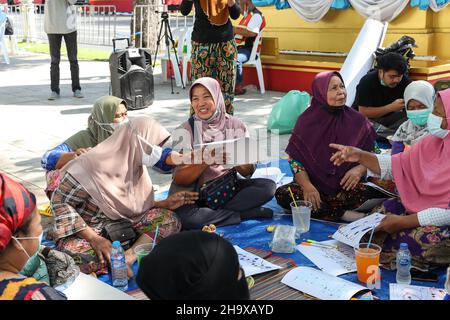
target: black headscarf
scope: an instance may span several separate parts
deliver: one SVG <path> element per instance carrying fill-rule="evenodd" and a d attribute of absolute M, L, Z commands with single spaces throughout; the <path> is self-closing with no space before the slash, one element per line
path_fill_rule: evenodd
<path fill-rule="evenodd" d="M 247 283 L 244 275 L 238 280 L 239 270 L 240 268 L 237 253 L 231 244 L 214 233 L 208 233 L 200 231 L 186 231 L 163 239 L 148 256 L 141 261 L 136 279 L 136 283 L 150 299 L 155 300 L 249 300 L 249 293 Z"/>

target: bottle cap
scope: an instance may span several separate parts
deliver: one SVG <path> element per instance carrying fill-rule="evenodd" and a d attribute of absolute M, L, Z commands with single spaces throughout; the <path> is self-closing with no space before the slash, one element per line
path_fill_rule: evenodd
<path fill-rule="evenodd" d="M 406 243 L 401 243 L 400 245 L 400 249 L 408 249 L 408 244 Z"/>
<path fill-rule="evenodd" d="M 114 241 L 112 244 L 112 246 L 116 248 L 121 246 L 120 241 Z"/>

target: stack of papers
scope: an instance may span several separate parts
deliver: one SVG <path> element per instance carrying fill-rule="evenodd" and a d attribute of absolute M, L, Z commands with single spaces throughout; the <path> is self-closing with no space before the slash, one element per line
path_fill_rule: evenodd
<path fill-rule="evenodd" d="M 276 167 L 267 167 L 263 168 L 257 168 L 253 174 L 251 178 L 253 179 L 260 178 L 264 178 L 269 179 L 273 181 L 277 184 L 280 182 L 285 175 L 286 174 L 282 173 L 280 169 Z"/>

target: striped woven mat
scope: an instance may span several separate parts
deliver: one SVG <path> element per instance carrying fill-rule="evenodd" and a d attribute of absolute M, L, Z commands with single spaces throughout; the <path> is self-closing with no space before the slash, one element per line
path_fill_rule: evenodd
<path fill-rule="evenodd" d="M 251 300 L 311 300 L 312 298 L 303 294 L 300 292 L 281 283 L 281 280 L 289 271 L 297 266 L 293 260 L 282 258 L 277 256 L 273 256 L 271 252 L 249 247 L 251 248 L 245 248 L 245 250 L 261 257 L 270 262 L 282 267 L 283 269 L 253 276 L 255 282 L 254 286 L 250 289 L 250 296 Z M 127 292 L 127 293 L 138 300 L 148 300 L 144 293 L 139 289 Z"/>

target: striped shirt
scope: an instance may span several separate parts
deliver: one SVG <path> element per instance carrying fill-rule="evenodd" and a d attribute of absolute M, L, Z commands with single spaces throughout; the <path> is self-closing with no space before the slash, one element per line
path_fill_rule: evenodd
<path fill-rule="evenodd" d="M 28 278 L 20 276 L 16 278 L 11 278 L 0 280 L 0 300 L 67 300 L 66 296 L 62 293 L 56 290 L 44 283 L 38 281 L 33 278 Z"/>

